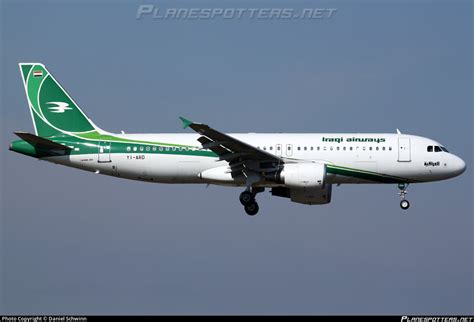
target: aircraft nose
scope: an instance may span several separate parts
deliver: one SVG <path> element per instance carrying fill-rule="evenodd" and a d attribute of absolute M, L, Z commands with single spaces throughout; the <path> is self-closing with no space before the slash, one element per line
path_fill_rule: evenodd
<path fill-rule="evenodd" d="M 453 164 L 453 169 L 456 176 L 461 174 L 465 171 L 466 167 L 466 165 L 464 161 L 460 158 L 456 156 L 455 157 Z"/>

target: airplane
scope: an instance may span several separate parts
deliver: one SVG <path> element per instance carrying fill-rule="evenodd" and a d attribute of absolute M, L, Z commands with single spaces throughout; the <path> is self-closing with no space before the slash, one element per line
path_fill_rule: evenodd
<path fill-rule="evenodd" d="M 326 133 L 304 134 L 269 133 L 265 134 L 226 134 L 206 125 L 180 117 L 184 129 L 189 128 L 197 133 L 165 134 L 114 134 L 103 130 L 94 124 L 42 63 L 19 63 L 20 70 L 34 127 L 35 133 L 14 132 L 21 139 L 12 142 L 9 147 L 12 151 L 54 163 L 115 177 L 149 182 L 183 184 L 211 184 L 246 188 L 238 197 L 247 214 L 254 217 L 260 209 L 255 197 L 269 187 L 272 196 L 287 198 L 294 202 L 309 205 L 327 204 L 331 202 L 333 185 L 348 184 L 397 184 L 401 200 L 400 207 L 405 210 L 411 205 L 406 198 L 408 184 L 436 181 L 455 177 L 465 172 L 466 164 L 461 158 L 451 153 L 441 144 L 431 139 L 419 136 L 403 134 L 397 129 L 397 133 Z"/>

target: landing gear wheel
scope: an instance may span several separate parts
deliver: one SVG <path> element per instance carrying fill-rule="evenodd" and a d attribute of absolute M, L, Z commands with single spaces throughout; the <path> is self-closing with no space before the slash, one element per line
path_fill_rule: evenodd
<path fill-rule="evenodd" d="M 246 206 L 254 201 L 254 197 L 252 193 L 248 191 L 243 191 L 240 195 L 239 199 L 242 205 Z"/>
<path fill-rule="evenodd" d="M 245 211 L 249 216 L 253 216 L 257 214 L 259 210 L 259 208 L 258 204 L 254 201 L 252 202 L 251 202 L 244 207 Z"/>
<path fill-rule="evenodd" d="M 401 199 L 400 206 L 403 210 L 407 210 L 410 206 L 410 202 L 409 204 L 408 200 L 404 200 L 406 199 L 402 200 Z"/>
<path fill-rule="evenodd" d="M 407 210 L 410 206 L 410 203 L 404 198 L 406 198 L 408 183 L 399 183 L 398 186 L 399 191 L 400 189 L 399 196 L 401 197 L 400 206 L 403 210 Z"/>

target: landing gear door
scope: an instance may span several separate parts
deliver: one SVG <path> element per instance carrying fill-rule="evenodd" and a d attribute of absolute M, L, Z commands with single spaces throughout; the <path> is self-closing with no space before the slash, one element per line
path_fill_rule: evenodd
<path fill-rule="evenodd" d="M 410 162 L 411 160 L 410 142 L 410 138 L 409 138 L 402 137 L 398 138 L 398 161 L 401 162 Z"/>
<path fill-rule="evenodd" d="M 111 162 L 111 142 L 103 141 L 99 141 L 98 152 L 98 162 L 101 163 Z"/>

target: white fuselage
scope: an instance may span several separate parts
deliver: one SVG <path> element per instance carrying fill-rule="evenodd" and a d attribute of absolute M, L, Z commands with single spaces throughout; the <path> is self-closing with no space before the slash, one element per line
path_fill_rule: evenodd
<path fill-rule="evenodd" d="M 340 134 L 336 133 L 320 134 L 279 134 L 228 134 L 239 140 L 270 153 L 295 162 L 321 162 L 326 164 L 395 177 L 406 178 L 408 182 L 423 182 L 441 180 L 456 176 L 464 171 L 465 163 L 458 157 L 445 151 L 429 152 L 427 146 L 443 146 L 433 140 L 419 136 L 399 134 Z M 220 160 L 216 157 L 173 154 L 146 153 L 151 145 L 144 143 L 135 151 L 124 153 L 113 153 L 113 147 L 105 162 L 99 162 L 99 154 L 78 154 L 69 156 L 46 158 L 46 160 L 98 173 L 130 179 L 161 183 L 208 183 L 228 185 L 242 185 L 243 183 L 234 179 L 226 172 L 228 162 Z M 201 148 L 198 134 L 115 134 L 116 137 L 128 140 L 155 142 L 167 142 Z M 329 183 L 380 183 L 369 179 L 332 173 L 327 178 Z M 211 177 L 201 175 L 204 173 L 211 173 Z"/>

